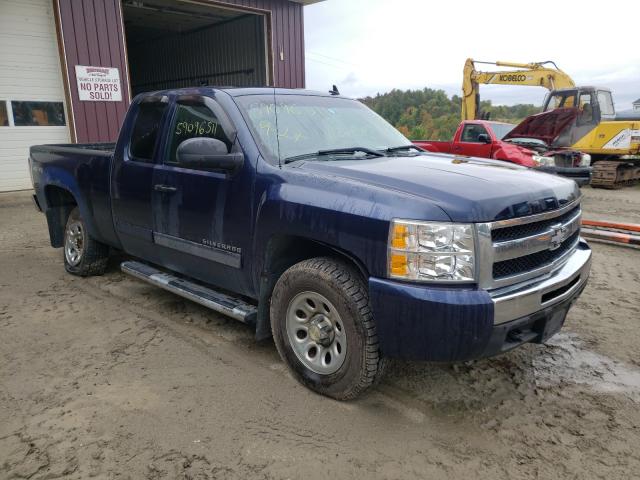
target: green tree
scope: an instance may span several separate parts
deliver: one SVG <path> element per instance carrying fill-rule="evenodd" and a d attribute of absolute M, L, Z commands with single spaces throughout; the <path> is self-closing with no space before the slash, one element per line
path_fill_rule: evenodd
<path fill-rule="evenodd" d="M 450 99 L 443 90 L 425 88 L 421 90 L 404 90 L 394 89 L 387 93 L 361 99 L 361 101 L 374 110 L 393 125 L 408 138 L 415 139 L 450 140 L 453 136 L 460 122 L 461 108 L 461 97 L 454 94 Z M 480 110 L 484 113 L 489 111 L 491 120 L 517 124 L 528 116 L 539 112 L 541 110 L 533 105 L 523 104 L 511 106 L 493 106 L 491 101 L 481 101 Z"/>

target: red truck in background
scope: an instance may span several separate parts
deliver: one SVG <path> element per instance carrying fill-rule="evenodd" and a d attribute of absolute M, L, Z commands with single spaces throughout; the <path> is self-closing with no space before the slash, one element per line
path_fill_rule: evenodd
<path fill-rule="evenodd" d="M 519 127 L 512 124 L 485 120 L 468 120 L 461 122 L 456 131 L 452 141 L 413 140 L 415 145 L 427 151 L 492 159 L 505 161 L 570 178 L 574 180 L 581 186 L 589 184 L 591 179 L 590 155 L 569 149 L 549 150 L 547 143 L 540 139 L 518 136 Z"/>

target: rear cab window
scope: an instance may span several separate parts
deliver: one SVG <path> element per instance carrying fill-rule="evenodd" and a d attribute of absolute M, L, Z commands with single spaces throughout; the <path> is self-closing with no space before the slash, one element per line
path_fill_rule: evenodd
<path fill-rule="evenodd" d="M 129 152 L 133 160 L 152 164 L 159 132 L 164 114 L 167 108 L 167 103 L 159 101 L 154 101 L 139 104 L 134 124 L 130 141 Z"/>

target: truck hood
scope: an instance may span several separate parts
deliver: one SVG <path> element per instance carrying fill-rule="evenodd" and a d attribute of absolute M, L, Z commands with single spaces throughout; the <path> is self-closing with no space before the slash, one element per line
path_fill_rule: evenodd
<path fill-rule="evenodd" d="M 527 117 L 502 139 L 505 140 L 512 138 L 532 138 L 544 141 L 546 144 L 551 145 L 564 129 L 573 123 L 579 114 L 579 109 L 575 108 L 560 108 Z"/>
<path fill-rule="evenodd" d="M 360 160 L 316 161 L 301 162 L 295 167 L 308 172 L 338 179 L 342 178 L 404 193 L 409 197 L 406 201 L 415 202 L 427 200 L 441 208 L 455 222 L 485 222 L 519 217 L 556 209 L 579 198 L 580 192 L 576 182 L 503 162 L 441 154 L 424 154 L 419 156 L 387 157 Z M 398 210 L 397 217 L 403 217 L 403 212 Z"/>

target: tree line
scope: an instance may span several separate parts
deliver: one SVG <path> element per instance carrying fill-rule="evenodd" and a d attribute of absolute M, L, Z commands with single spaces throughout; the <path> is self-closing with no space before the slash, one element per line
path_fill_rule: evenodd
<path fill-rule="evenodd" d="M 361 101 L 371 108 L 397 128 L 402 133 L 411 139 L 451 140 L 460 122 L 461 114 L 461 97 L 457 95 L 450 97 L 442 90 L 425 88 L 421 90 L 403 90 L 395 89 L 387 93 L 361 99 Z M 541 108 L 528 104 L 520 104 L 512 106 L 493 106 L 489 100 L 481 101 L 480 110 L 484 112 L 491 112 L 491 120 L 513 123 L 518 123 L 526 117 L 539 112 Z"/>

